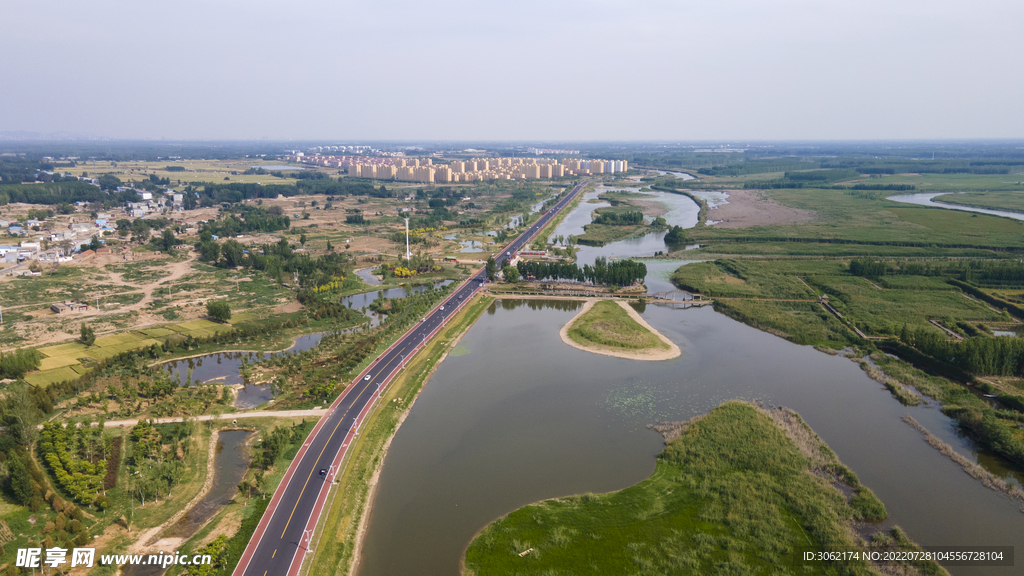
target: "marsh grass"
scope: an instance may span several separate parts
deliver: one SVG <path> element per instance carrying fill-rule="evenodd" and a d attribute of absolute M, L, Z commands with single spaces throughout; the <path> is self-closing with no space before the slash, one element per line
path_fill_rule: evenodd
<path fill-rule="evenodd" d="M 668 345 L 629 316 L 628 312 L 615 302 L 609 301 L 598 301 L 591 309 L 575 320 L 567 333 L 573 341 L 585 346 L 595 344 L 602 346 L 639 350 L 640 349 L 669 349 Z"/>
<path fill-rule="evenodd" d="M 830 483 L 838 476 L 856 484 L 856 478 L 794 412 L 783 409 L 770 410 L 732 401 L 684 424 L 660 425 L 669 439 L 650 478 L 625 490 L 601 495 L 582 495 L 543 501 L 515 511 L 484 528 L 467 549 L 464 573 L 480 575 L 597 573 L 618 574 L 873 574 L 866 564 L 857 562 L 808 567 L 795 564 L 796 549 L 809 546 L 825 549 L 853 545 L 847 532 L 851 521 L 884 515 L 884 508 L 866 488 L 860 491 L 862 502 L 852 505 Z M 927 565 L 922 573 L 942 573 L 938 565 Z M 527 543 L 535 549 L 529 555 L 518 556 Z"/>

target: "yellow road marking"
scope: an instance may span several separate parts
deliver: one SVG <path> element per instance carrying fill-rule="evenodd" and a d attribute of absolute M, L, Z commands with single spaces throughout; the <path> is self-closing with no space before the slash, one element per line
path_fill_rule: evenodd
<path fill-rule="evenodd" d="M 272 555 L 272 559 L 276 556 L 276 552 L 277 550 L 276 548 Z"/>
<path fill-rule="evenodd" d="M 281 536 L 282 539 L 290 523 L 299 502 L 310 479 L 315 468 L 315 465 L 311 470 L 303 487 L 289 516 Z M 318 462 L 336 431 L 344 421 L 346 417 L 342 417 L 339 421 L 335 428 L 330 435 L 324 445 L 316 460 Z M 350 407 L 366 392 L 368 385 L 367 383 L 350 406 Z M 397 357 L 392 359 L 389 363 L 384 366 L 385 369 L 392 364 Z"/>

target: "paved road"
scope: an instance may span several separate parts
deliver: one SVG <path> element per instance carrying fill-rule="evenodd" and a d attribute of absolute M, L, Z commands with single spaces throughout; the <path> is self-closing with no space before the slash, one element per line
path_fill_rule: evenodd
<path fill-rule="evenodd" d="M 320 513 L 323 508 L 329 489 L 347 449 L 377 396 L 390 381 L 394 373 L 442 327 L 447 318 L 459 310 L 483 285 L 486 279 L 485 271 L 481 270 L 454 290 L 448 298 L 428 313 L 421 322 L 411 329 L 373 363 L 343 392 L 317 424 L 285 474 L 232 576 L 293 576 L 297 574 Z M 564 208 L 588 182 L 578 185 L 525 232 L 505 247 L 495 258 L 499 268 L 549 222 L 556 213 Z"/>

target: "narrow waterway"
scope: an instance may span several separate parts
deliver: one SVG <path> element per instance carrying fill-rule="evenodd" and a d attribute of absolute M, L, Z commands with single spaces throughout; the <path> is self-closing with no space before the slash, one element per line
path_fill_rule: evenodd
<path fill-rule="evenodd" d="M 950 192 L 930 192 L 926 193 L 921 193 L 897 195 L 886 198 L 892 201 L 917 205 L 941 208 L 985 214 L 1004 217 L 1019 220 L 1024 220 L 1024 213 L 971 207 L 942 202 L 935 202 L 933 198 L 944 195 L 951 194 Z"/>
<path fill-rule="evenodd" d="M 645 362 L 594 355 L 567 346 L 558 338 L 558 329 L 576 313 L 570 302 L 547 307 L 544 302 L 504 300 L 492 307 L 459 343 L 470 353 L 446 359 L 426 386 L 394 440 L 385 461 L 360 560 L 359 576 L 406 574 L 456 576 L 465 547 L 477 531 L 496 518 L 526 504 L 551 497 L 621 489 L 648 477 L 663 443 L 646 425 L 661 420 L 684 420 L 732 398 L 757 399 L 794 408 L 885 503 L 892 518 L 922 545 L 971 545 L 994 544 L 1024 546 L 1024 517 L 1012 502 L 983 486 L 922 440 L 922 436 L 899 419 L 906 412 L 965 454 L 979 455 L 934 405 L 904 408 L 882 386 L 867 377 L 854 362 L 790 343 L 732 320 L 708 308 L 679 310 L 649 304 L 642 316 L 683 349 L 683 356 L 666 362 Z M 953 574 L 1015 574 L 1014 569 L 954 567 Z"/>
<path fill-rule="evenodd" d="M 242 430 L 220 431 L 215 451 L 214 472 L 213 483 L 210 490 L 204 498 L 186 513 L 183 517 L 159 537 L 164 538 L 179 538 L 184 541 L 191 537 L 225 505 L 231 503 L 238 493 L 237 486 L 241 480 L 248 464 L 245 447 L 246 441 L 250 432 Z M 152 566 L 129 566 L 124 569 L 124 576 L 157 576 L 166 572 L 162 567 Z M 207 450 L 205 446 L 196 449 Z"/>

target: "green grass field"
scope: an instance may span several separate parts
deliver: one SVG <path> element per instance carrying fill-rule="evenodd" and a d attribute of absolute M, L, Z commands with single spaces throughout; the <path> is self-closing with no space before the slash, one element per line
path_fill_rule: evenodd
<path fill-rule="evenodd" d="M 784 259 L 727 259 L 681 266 L 671 278 L 678 287 L 696 291 L 708 296 L 722 298 L 716 305 L 741 321 L 800 343 L 842 342 L 850 337 L 843 332 L 848 330 L 828 316 L 823 316 L 821 307 L 811 302 L 759 302 L 754 299 L 816 300 L 820 295 L 828 295 L 833 306 L 869 336 L 885 336 L 897 334 L 905 324 L 911 330 L 922 328 L 940 330 L 928 321 L 996 321 L 1004 318 L 982 303 L 965 298 L 960 291 L 940 277 L 910 276 L 886 276 L 876 281 L 849 275 L 846 262 L 835 260 Z M 730 298 L 742 298 L 751 300 L 724 300 Z"/>
<path fill-rule="evenodd" d="M 810 473 L 814 469 L 842 466 L 824 444 L 808 449 L 821 451 L 810 458 L 767 415 L 748 404 L 733 402 L 717 407 L 702 419 L 696 419 L 659 455 L 653 476 L 625 490 L 601 495 L 589 494 L 545 501 L 522 508 L 488 525 L 471 543 L 465 556 L 467 573 L 483 576 L 515 574 L 809 574 L 872 574 L 864 563 L 853 562 L 811 567 L 795 564 L 796 551 L 803 546 L 825 549 L 851 545 L 846 527 L 853 518 L 885 515 L 883 506 L 865 488 L 858 491 L 861 501 L 851 503 L 825 479 Z M 936 565 L 924 566 L 924 573 L 941 573 Z"/>
<path fill-rule="evenodd" d="M 1024 190 L 1018 186 L 1018 190 L 1006 190 L 964 193 L 965 194 L 948 194 L 933 198 L 934 201 L 973 207 L 1020 212 L 1024 212 Z M 1019 174 L 1015 176 L 1019 179 L 1024 178 Z"/>
<path fill-rule="evenodd" d="M 766 196 L 783 205 L 815 212 L 814 221 L 798 224 L 785 224 L 734 229 L 703 227 L 688 231 L 688 241 L 702 244 L 705 252 L 764 254 L 859 254 L 881 246 L 883 254 L 903 253 L 905 249 L 916 249 L 916 255 L 1000 256 L 992 249 L 1024 251 L 1024 222 L 998 217 L 959 211 L 902 204 L 887 200 L 884 196 L 892 193 L 807 189 L 780 189 L 764 191 Z"/>
<path fill-rule="evenodd" d="M 636 321 L 616 302 L 604 300 L 598 302 L 589 310 L 581 316 L 575 319 L 568 333 L 569 338 L 583 346 L 600 346 L 635 350 L 646 349 L 666 349 L 670 347 Z"/>
<path fill-rule="evenodd" d="M 194 320 L 185 323 L 100 337 L 90 348 L 79 342 L 70 342 L 38 349 L 44 356 L 38 371 L 27 374 L 25 380 L 36 386 L 45 386 L 67 380 L 75 380 L 87 370 L 82 364 L 81 359 L 101 361 L 125 352 L 146 348 L 156 344 L 161 344 L 164 338 L 174 336 L 178 338 L 192 336 L 198 338 L 213 336 L 220 332 L 230 330 L 230 326 L 219 324 L 206 320 Z"/>

